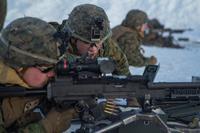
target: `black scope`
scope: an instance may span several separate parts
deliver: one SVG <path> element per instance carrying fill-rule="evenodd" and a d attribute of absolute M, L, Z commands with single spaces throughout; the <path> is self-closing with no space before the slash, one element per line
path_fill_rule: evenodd
<path fill-rule="evenodd" d="M 74 62 L 70 62 L 70 63 L 66 60 L 64 59 L 59 62 L 56 67 L 56 72 L 58 76 L 68 76 L 68 75 L 77 73 L 87 71 L 87 72 L 91 72 L 97 74 L 111 74 L 113 73 L 115 69 L 115 65 L 113 60 L 109 58 L 105 57 L 98 57 L 100 58 L 92 59 L 85 59 L 77 58 Z"/>

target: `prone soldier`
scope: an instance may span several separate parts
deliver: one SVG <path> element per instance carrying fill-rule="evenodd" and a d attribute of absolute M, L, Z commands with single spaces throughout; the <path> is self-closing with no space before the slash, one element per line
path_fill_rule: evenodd
<path fill-rule="evenodd" d="M 165 28 L 164 25 L 159 22 L 160 21 L 156 19 L 152 19 L 150 20 L 149 21 L 149 32 L 146 33 L 144 38 L 143 43 L 145 45 L 150 45 L 162 47 L 179 48 L 183 48 L 183 46 L 179 45 L 177 40 L 176 42 L 175 39 L 172 34 L 176 33 L 181 34 L 186 31 L 190 30 L 192 29 L 175 29 Z M 166 34 L 165 36 L 162 34 L 167 33 L 168 33 L 166 37 Z"/>
<path fill-rule="evenodd" d="M 20 18 L 12 22 L 4 29 L 2 31 L 0 38 L 1 51 L 0 70 L 0 81 L 1 85 L 16 85 L 24 87 L 28 89 L 36 89 L 44 86 L 49 80 L 55 76 L 55 72 L 51 69 L 58 61 L 59 56 L 58 47 L 60 45 L 58 41 L 54 36 L 56 30 L 50 25 L 44 21 L 37 18 L 27 17 L 23 17 L 25 18 Z M 40 113 L 34 112 L 34 109 L 39 105 L 43 98 L 39 97 L 32 97 L 28 98 L 22 97 L 11 97 L 2 99 L 1 106 L 1 125 L 0 132 L 14 132 L 37 133 L 59 133 L 64 131 L 70 126 L 70 120 L 77 114 L 73 108 L 68 108 L 64 110 L 58 111 L 54 108 L 49 109 L 48 113 L 43 117 L 41 117 Z"/>

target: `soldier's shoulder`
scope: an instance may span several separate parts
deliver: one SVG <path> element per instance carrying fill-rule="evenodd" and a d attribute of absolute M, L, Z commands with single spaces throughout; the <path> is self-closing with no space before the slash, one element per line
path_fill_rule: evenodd
<path fill-rule="evenodd" d="M 110 39 L 107 40 L 105 45 L 104 46 L 104 55 L 115 55 L 117 53 L 121 53 L 121 50 L 117 42 L 110 38 Z"/>
<path fill-rule="evenodd" d="M 113 36 L 114 35 L 119 33 L 123 33 L 128 32 L 130 33 L 134 31 L 133 30 L 127 27 L 120 25 L 117 26 L 112 29 Z"/>
<path fill-rule="evenodd" d="M 129 28 L 119 25 L 115 27 L 112 29 L 112 39 L 115 40 L 119 39 L 121 37 L 125 34 L 128 34 L 133 32 L 133 30 Z"/>

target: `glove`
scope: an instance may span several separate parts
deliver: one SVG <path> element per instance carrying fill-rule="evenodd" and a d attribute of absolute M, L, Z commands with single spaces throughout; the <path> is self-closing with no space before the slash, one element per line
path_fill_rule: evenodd
<path fill-rule="evenodd" d="M 42 125 L 47 133 L 60 133 L 66 130 L 70 127 L 71 121 L 71 120 L 77 116 L 77 114 L 75 110 L 73 108 L 65 110 L 61 112 L 56 111 L 54 108 L 46 115 L 48 116 L 40 121 Z"/>
<path fill-rule="evenodd" d="M 155 56 L 151 56 L 148 61 L 148 64 L 151 65 L 155 65 L 157 62 L 157 58 Z"/>

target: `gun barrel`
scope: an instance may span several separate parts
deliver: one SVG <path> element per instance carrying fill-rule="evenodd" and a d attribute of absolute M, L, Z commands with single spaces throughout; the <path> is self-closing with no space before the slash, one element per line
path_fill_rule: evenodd
<path fill-rule="evenodd" d="M 200 89 L 200 82 L 159 82 L 161 83 L 157 82 L 159 83 L 148 83 L 149 90 L 150 89 L 163 89 L 170 88 L 168 89 L 172 88 L 174 89 L 178 88 L 176 89 L 187 88 L 195 88 Z"/>
<path fill-rule="evenodd" d="M 47 95 L 47 90 L 45 89 L 31 89 L 33 90 L 17 86 L 0 86 L 0 97 L 5 97 L 20 96 L 38 96 Z"/>
<path fill-rule="evenodd" d="M 153 29 L 150 31 L 157 33 L 161 32 L 162 33 L 167 32 L 171 34 L 173 33 L 177 33 L 181 34 L 185 32 L 186 31 L 192 31 L 192 29 L 175 29 L 168 28 L 164 29 Z"/>

